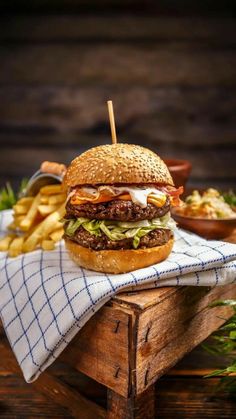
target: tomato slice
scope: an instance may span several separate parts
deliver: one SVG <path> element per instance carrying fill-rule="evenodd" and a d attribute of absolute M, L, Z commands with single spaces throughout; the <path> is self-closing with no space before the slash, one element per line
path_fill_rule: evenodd
<path fill-rule="evenodd" d="M 127 200 L 131 200 L 131 198 L 130 194 L 126 193 L 128 194 L 124 194 L 114 197 L 114 199 L 124 200 L 129 201 Z"/>

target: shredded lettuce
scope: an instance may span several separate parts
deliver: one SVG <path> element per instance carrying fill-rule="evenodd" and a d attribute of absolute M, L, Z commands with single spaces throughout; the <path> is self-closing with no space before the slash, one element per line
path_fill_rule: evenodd
<path fill-rule="evenodd" d="M 153 230 L 160 228 L 163 229 L 172 229 L 176 226 L 174 220 L 170 217 L 170 213 L 167 213 L 166 215 L 160 218 L 156 218 L 151 220 L 145 220 L 137 222 L 125 222 L 113 221 L 101 220 L 103 221 L 96 220 L 92 220 L 85 218 L 81 217 L 76 219 L 63 219 L 62 222 L 67 223 L 66 228 L 66 234 L 72 236 L 81 225 L 88 232 L 97 236 L 101 236 L 102 232 L 111 240 L 120 240 L 128 238 L 133 238 L 133 247 L 136 249 L 139 245 L 141 238 Z"/>

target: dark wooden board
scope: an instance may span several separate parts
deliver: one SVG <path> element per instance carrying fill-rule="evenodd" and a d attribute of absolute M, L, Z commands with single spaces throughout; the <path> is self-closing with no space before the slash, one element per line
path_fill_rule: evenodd
<path fill-rule="evenodd" d="M 147 15 L 142 16 L 126 14 L 121 15 L 117 14 L 108 14 L 107 16 L 91 15 L 83 16 L 69 14 L 71 15 L 64 15 L 28 16 L 16 15 L 0 18 L 0 42 L 42 42 L 67 40 L 68 41 L 89 41 L 97 42 L 105 40 L 110 42 L 125 41 L 138 41 L 142 39 L 146 41 L 161 40 L 199 40 L 213 44 L 231 44 L 235 43 L 235 22 L 233 18 L 221 18 L 217 17 L 209 19 L 205 18 L 193 17 L 165 17 Z"/>
<path fill-rule="evenodd" d="M 228 399 L 226 393 L 222 392 L 215 395 L 214 390 L 219 382 L 219 378 L 209 380 L 202 378 L 191 377 L 185 378 L 177 377 L 179 378 L 163 378 L 156 386 L 156 406 L 157 418 L 182 419 L 198 419 L 202 418 L 207 419 L 233 419 L 235 416 L 235 411 L 236 405 L 235 401 Z M 198 362 L 197 357 L 195 362 Z"/>
<path fill-rule="evenodd" d="M 158 43 L 151 45 L 130 45 L 102 43 L 98 45 L 90 44 L 65 44 L 29 45 L 25 44 L 1 45 L 0 50 L 1 63 L 0 84 L 21 83 L 29 84 L 36 83 L 65 83 L 72 85 L 80 83 L 94 85 L 101 84 L 127 86 L 141 84 L 148 86 L 172 86 L 176 85 L 193 86 L 212 86 L 219 84 L 226 86 L 236 86 L 236 52 L 232 49 L 210 48 L 194 42 L 185 42 L 167 44 Z"/>
<path fill-rule="evenodd" d="M 58 405 L 62 406 L 62 408 L 66 407 L 75 419 L 94 419 L 95 416 L 98 419 L 105 419 L 106 414 L 104 409 L 93 402 L 87 399 L 78 392 L 77 392 L 66 384 L 46 372 L 44 372 L 37 380 L 32 383 L 32 386 L 36 392 L 40 391 L 43 395 L 56 401 Z M 11 349 L 4 338 L 0 343 L 1 361 L 0 359 L 1 366 L 7 365 L 12 374 L 19 374 L 19 365 L 18 365 Z M 0 411 L 0 418 L 1 416 L 1 409 Z"/>
<path fill-rule="evenodd" d="M 235 141 L 236 123 L 235 119 L 236 43 L 236 27 L 234 18 L 171 17 L 156 16 L 152 14 L 106 13 L 101 9 L 99 15 L 90 9 L 90 14 L 3 16 L 0 23 L 0 58 L 1 62 L 0 83 L 0 182 L 10 179 L 16 184 L 19 177 L 31 175 L 44 158 L 68 162 L 72 157 L 88 147 L 110 141 L 106 105 L 106 99 L 113 98 L 119 139 L 132 143 L 145 144 L 163 156 L 190 159 L 194 166 L 190 186 L 217 186 L 224 189 L 234 186 L 236 175 L 234 162 L 236 158 Z M 134 6 L 134 1 L 121 3 L 120 10 Z M 35 165 L 29 157 L 34 151 Z M 154 2 L 148 2 L 146 6 L 154 7 Z M 135 10 L 140 6 L 135 1 Z M 4 163 L 9 157 L 9 165 Z"/>
<path fill-rule="evenodd" d="M 89 12 L 106 13 L 126 11 L 133 13 L 147 13 L 176 14 L 195 14 L 211 16 L 214 15 L 227 15 L 234 13 L 234 0 L 227 0 L 227 2 L 223 2 L 219 0 L 210 1 L 200 0 L 191 2 L 184 0 L 160 0 L 157 2 L 154 0 L 91 0 L 90 1 L 84 0 L 35 0 L 32 3 L 27 0 L 14 0 L 10 2 L 7 0 L 2 0 L 0 4 L 0 9 L 6 12 L 17 13 L 27 12 L 30 13 L 74 13 Z"/>
<path fill-rule="evenodd" d="M 187 148 L 233 147 L 235 142 L 236 120 L 234 110 L 236 106 L 236 88 L 212 87 L 183 88 L 179 87 L 169 88 L 151 88 L 142 86 L 130 87 L 123 89 L 117 87 L 97 86 L 93 87 L 80 85 L 75 87 L 63 86 L 20 86 L 0 86 L 0 142 L 12 146 L 19 143 L 23 146 L 32 144 L 31 134 L 38 134 L 37 144 L 42 146 L 48 144 L 63 147 L 78 144 L 78 136 L 95 135 L 103 134 L 109 136 L 109 129 L 107 115 L 106 100 L 111 97 L 115 105 L 117 129 L 120 137 L 129 141 L 130 138 L 139 141 L 147 141 L 157 146 L 163 146 L 176 148 L 180 146 Z M 58 133 L 58 137 L 53 138 L 53 133 Z M 21 132 L 29 135 L 21 136 Z M 48 134 L 45 139 L 43 135 Z M 84 141 L 82 137 L 79 141 Z"/>

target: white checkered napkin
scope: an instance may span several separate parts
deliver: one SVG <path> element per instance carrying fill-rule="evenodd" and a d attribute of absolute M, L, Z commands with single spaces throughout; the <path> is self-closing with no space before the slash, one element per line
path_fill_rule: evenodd
<path fill-rule="evenodd" d="M 81 269 L 70 260 L 61 241 L 54 251 L 47 252 L 39 250 L 18 257 L 14 259 L 7 258 L 6 253 L 0 253 L 0 310 L 2 321 L 10 343 L 27 381 L 32 381 L 55 360 L 70 341 L 95 312 L 113 295 L 128 287 L 156 287 L 170 285 L 183 285 L 209 286 L 220 285 L 235 282 L 236 262 L 236 245 L 215 241 L 207 241 L 195 235 L 187 233 L 178 229 L 175 234 L 175 242 L 173 251 L 166 261 L 156 265 L 129 273 L 120 275 L 107 275 Z M 11 220 L 11 212 L 5 211 L 0 214 L 0 229 L 3 234 L 6 226 Z"/>

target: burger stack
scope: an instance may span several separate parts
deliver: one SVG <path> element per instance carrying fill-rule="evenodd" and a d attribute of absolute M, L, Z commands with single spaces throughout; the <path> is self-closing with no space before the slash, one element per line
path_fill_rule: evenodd
<path fill-rule="evenodd" d="M 66 246 L 73 260 L 81 266 L 92 270 L 110 273 L 123 273 L 146 267 L 159 262 L 167 258 L 173 246 L 173 231 L 175 224 L 170 215 L 170 209 L 172 205 L 177 205 L 183 188 L 176 189 L 167 167 L 158 155 L 146 148 L 140 146 L 121 143 L 96 147 L 90 149 L 73 160 L 68 169 L 64 181 L 68 192 L 64 225 L 64 235 Z"/>

